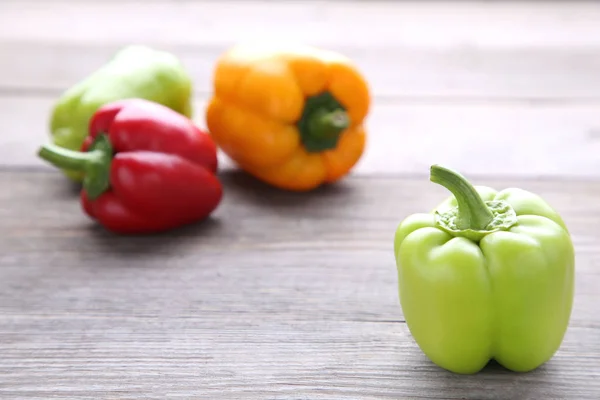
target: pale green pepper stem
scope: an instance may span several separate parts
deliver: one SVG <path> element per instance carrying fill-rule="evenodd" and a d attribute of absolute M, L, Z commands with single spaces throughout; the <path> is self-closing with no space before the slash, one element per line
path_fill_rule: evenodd
<path fill-rule="evenodd" d="M 453 194 L 457 201 L 458 207 L 458 215 L 456 220 L 456 224 L 459 229 L 484 230 L 494 218 L 491 210 L 487 206 L 475 189 L 464 176 L 457 172 L 441 166 L 433 165 L 430 169 L 430 181 L 441 185 L 448 189 Z"/>

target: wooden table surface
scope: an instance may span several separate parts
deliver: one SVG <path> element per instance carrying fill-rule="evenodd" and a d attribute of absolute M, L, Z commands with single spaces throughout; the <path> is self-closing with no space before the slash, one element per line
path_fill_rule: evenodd
<path fill-rule="evenodd" d="M 3 0 L 0 4 L 0 362 L 0 399 L 388 399 L 411 398 L 485 399 L 600 399 L 600 228 L 600 2 L 351 2 L 197 1 Z M 229 46 L 242 39 L 260 39 L 275 34 L 280 37 L 339 50 L 354 59 L 370 81 L 373 97 L 367 152 L 351 176 L 339 184 L 305 194 L 284 193 L 254 181 L 223 158 L 224 201 L 212 217 L 201 223 L 161 235 L 123 238 L 105 233 L 80 212 L 76 189 L 61 174 L 36 158 L 35 151 L 48 137 L 48 110 L 61 92 L 97 68 L 124 44 L 141 43 L 171 51 L 182 59 L 195 80 L 195 120 L 201 125 L 214 59 Z M 576 295 L 570 326 L 561 348 L 550 362 L 528 374 L 511 373 L 492 363 L 477 376 L 454 375 L 435 366 L 421 353 L 409 333 L 399 305 L 392 242 L 397 223 L 411 213 L 429 210 L 448 194 L 427 179 L 430 164 L 441 163 L 460 170 L 477 183 L 499 188 L 517 186 L 539 193 L 562 214 L 571 231 L 576 249 Z"/>

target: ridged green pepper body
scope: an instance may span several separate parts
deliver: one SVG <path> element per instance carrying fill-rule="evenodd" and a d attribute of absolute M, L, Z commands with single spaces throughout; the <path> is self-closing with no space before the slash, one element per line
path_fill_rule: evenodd
<path fill-rule="evenodd" d="M 467 374 L 479 372 L 492 358 L 508 369 L 521 372 L 533 370 L 550 359 L 560 346 L 569 322 L 574 294 L 575 253 L 570 235 L 561 217 L 539 195 L 520 189 L 512 188 L 499 191 L 483 186 L 471 187 L 481 200 L 465 199 L 461 188 L 437 181 L 456 193 L 429 213 L 413 214 L 400 223 L 396 231 L 394 245 L 398 276 L 400 304 L 408 327 L 415 341 L 428 358 L 441 367 L 454 372 Z M 478 219 L 465 217 L 483 205 L 496 210 L 486 215 L 495 219 L 477 227 Z M 465 204 L 470 201 L 477 204 L 469 209 Z M 457 205 L 457 197 L 462 197 L 461 204 Z"/>
<path fill-rule="evenodd" d="M 50 118 L 50 129 L 52 140 L 56 145 L 72 150 L 80 150 L 88 131 L 89 120 L 99 107 L 110 102 L 128 98 L 141 98 L 164 105 L 190 118 L 192 117 L 192 81 L 179 59 L 170 53 L 139 45 L 133 45 L 121 49 L 109 61 L 86 78 L 65 91 L 53 107 Z M 66 175 L 76 180 L 81 180 L 81 173 L 65 170 Z"/>

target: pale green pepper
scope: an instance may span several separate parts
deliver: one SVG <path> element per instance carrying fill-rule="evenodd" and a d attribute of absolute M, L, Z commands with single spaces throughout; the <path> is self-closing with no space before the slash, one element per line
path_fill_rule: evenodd
<path fill-rule="evenodd" d="M 479 372 L 492 358 L 508 369 L 521 372 L 533 370 L 551 359 L 560 346 L 569 323 L 574 295 L 575 254 L 571 238 L 563 220 L 551 206 L 536 194 L 521 189 L 509 188 L 498 192 L 488 187 L 473 187 L 460 173 L 438 166 L 432 166 L 430 179 L 454 193 L 432 212 L 412 214 L 400 223 L 395 233 L 394 247 L 398 276 L 400 304 L 408 327 L 415 341 L 427 357 L 437 365 L 450 371 L 467 374 Z"/>
<path fill-rule="evenodd" d="M 112 101 L 130 98 L 141 98 L 164 105 L 190 118 L 192 117 L 192 82 L 182 63 L 171 53 L 139 45 L 132 45 L 122 49 L 113 56 L 111 60 L 84 79 L 64 92 L 52 109 L 50 119 L 50 129 L 52 141 L 57 145 L 72 150 L 80 150 L 88 131 L 89 120 L 99 107 Z M 83 177 L 78 172 L 64 170 L 65 174 L 75 180 L 79 180 Z"/>

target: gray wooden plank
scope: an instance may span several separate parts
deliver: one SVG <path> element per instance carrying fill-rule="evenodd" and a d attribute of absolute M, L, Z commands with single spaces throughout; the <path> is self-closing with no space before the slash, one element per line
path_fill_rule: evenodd
<path fill-rule="evenodd" d="M 398 98 L 420 102 L 433 98 L 453 102 L 459 99 L 464 101 L 505 102 L 511 101 L 532 102 L 599 102 L 600 82 L 596 72 L 600 63 L 600 46 L 579 48 L 477 49 L 463 48 L 451 49 L 373 46 L 331 45 L 326 48 L 338 51 L 352 58 L 368 80 L 375 97 Z M 12 41 L 0 43 L 0 52 L 6 59 L 1 67 L 0 90 L 14 92 L 24 89 L 31 92 L 56 94 L 84 77 L 106 62 L 117 50 L 130 43 L 125 41 L 118 44 L 75 44 Z M 169 51 L 180 58 L 194 81 L 194 92 L 204 95 L 211 91 L 211 77 L 217 57 L 235 42 L 220 45 L 194 46 L 161 44 L 145 39 L 142 44 Z"/>
<path fill-rule="evenodd" d="M 322 1 L 290 2 L 255 0 L 152 0 L 91 1 L 69 0 L 4 0 L 1 5 L 5 23 L 0 29 L 0 39 L 22 39 L 38 41 L 97 42 L 115 43 L 125 39 L 135 41 L 157 38 L 165 42 L 194 44 L 227 43 L 233 40 L 271 37 L 274 31 L 286 38 L 319 41 L 324 44 L 391 45 L 400 44 L 433 46 L 443 44 L 453 45 L 508 46 L 600 45 L 597 22 L 600 17 L 600 7 L 593 1 L 537 1 L 533 0 L 493 2 L 479 1 L 429 1 L 425 3 L 416 0 L 399 2 L 379 1 Z M 108 19 L 117 22 L 125 20 L 130 24 L 115 24 L 104 30 L 94 29 L 94 24 Z M 36 22 L 39 29 L 34 29 L 19 18 Z M 154 17 L 161 15 L 162 25 L 157 25 Z M 359 25 L 368 26 L 369 30 L 356 29 Z M 132 13 L 138 16 L 135 20 L 127 19 Z M 195 31 L 206 32 L 202 35 L 190 35 Z M 180 29 L 171 29 L 175 22 Z M 373 43 L 374 37 L 382 40 Z M 228 25 L 221 21 L 232 21 Z"/>
<path fill-rule="evenodd" d="M 543 104 L 527 107 L 511 105 L 455 104 L 437 103 L 417 104 L 376 100 L 367 121 L 369 131 L 368 146 L 362 159 L 352 172 L 358 174 L 393 174 L 400 173 L 417 174 L 426 173 L 430 164 L 441 163 L 452 165 L 466 173 L 520 176 L 539 176 L 598 177 L 600 173 L 600 124 L 597 107 L 590 105 L 579 106 Z M 19 96 L 0 96 L 0 148 L 3 152 L 0 165 L 20 167 L 32 166 L 51 168 L 36 157 L 37 147 L 48 139 L 47 119 L 55 97 Z M 198 98 L 194 103 L 196 112 L 194 120 L 204 128 L 204 116 L 205 100 Z M 222 167 L 227 169 L 233 166 L 221 153 Z"/>
<path fill-rule="evenodd" d="M 95 227 L 79 210 L 76 193 L 57 173 L 41 170 L 25 172 L 0 171 L 0 197 L 0 353 L 0 397 L 38 399 L 138 398 L 351 399 L 440 398 L 597 399 L 600 395 L 600 336 L 598 252 L 600 209 L 596 200 L 600 189 L 598 182 L 479 179 L 475 183 L 497 187 L 518 186 L 541 194 L 561 213 L 572 232 L 577 254 L 577 289 L 571 325 L 561 349 L 549 363 L 529 374 L 512 374 L 493 364 L 476 376 L 456 376 L 436 368 L 419 351 L 408 332 L 397 299 L 392 239 L 397 222 L 408 214 L 429 209 L 446 196 L 445 191 L 425 179 L 357 178 L 306 195 L 276 191 L 232 171 L 220 175 L 226 188 L 224 202 L 209 221 L 153 237 L 124 238 L 110 235 Z"/>
<path fill-rule="evenodd" d="M 400 97 L 416 100 L 431 97 L 454 100 L 458 98 L 503 101 L 518 99 L 556 101 L 599 101 L 600 79 L 597 73 L 600 63 L 600 4 L 592 2 L 373 2 L 337 1 L 328 2 L 196 1 L 175 2 L 166 0 L 141 4 L 137 1 L 109 2 L 47 1 L 19 1 L 0 2 L 0 88 L 7 90 L 27 89 L 56 92 L 74 83 L 106 61 L 119 47 L 131 43 L 143 43 L 173 52 L 181 58 L 191 73 L 198 93 L 205 94 L 210 90 L 210 79 L 214 63 L 219 54 L 234 43 L 244 40 L 272 38 L 275 31 L 280 40 L 300 41 L 341 51 L 354 59 L 370 81 L 375 95 L 385 97 Z M 98 29 L 110 20 L 112 27 Z"/>

